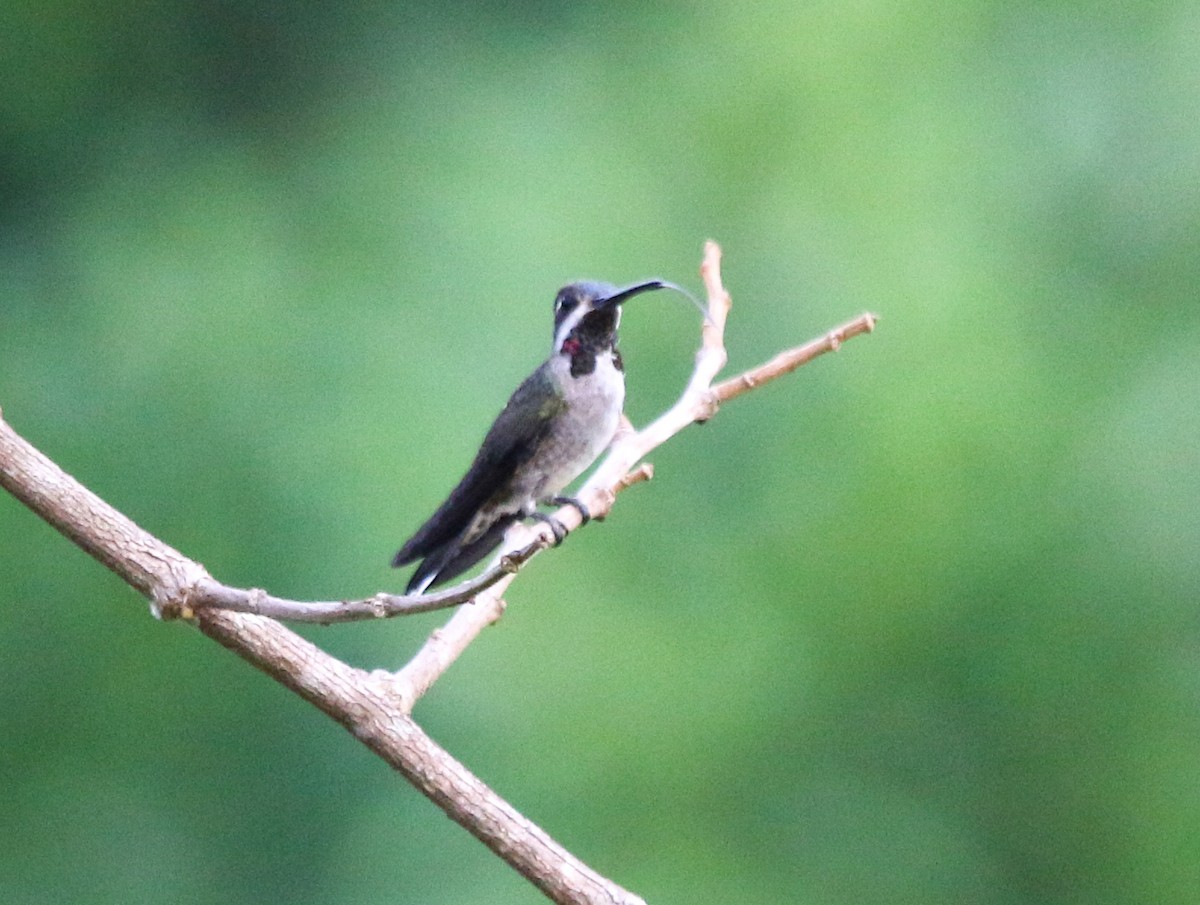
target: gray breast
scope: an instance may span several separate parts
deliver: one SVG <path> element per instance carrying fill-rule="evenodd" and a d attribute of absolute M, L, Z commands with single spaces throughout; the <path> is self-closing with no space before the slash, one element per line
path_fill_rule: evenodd
<path fill-rule="evenodd" d="M 551 363 L 551 373 L 566 403 L 566 410 L 540 452 L 547 465 L 529 495 L 536 500 L 557 494 L 589 467 L 609 445 L 618 427 L 624 399 L 624 374 L 614 367 L 612 353 L 599 355 L 593 373 L 578 377 L 569 376 L 569 359 L 561 357 Z"/>

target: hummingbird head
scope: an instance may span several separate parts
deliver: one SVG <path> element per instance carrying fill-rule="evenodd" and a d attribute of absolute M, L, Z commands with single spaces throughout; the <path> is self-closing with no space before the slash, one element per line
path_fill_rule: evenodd
<path fill-rule="evenodd" d="M 570 284 L 559 290 L 554 303 L 554 352 L 574 356 L 582 354 L 591 356 L 615 347 L 622 303 L 641 292 L 673 286 L 665 281 L 654 279 L 621 288 L 608 283 L 583 281 Z"/>

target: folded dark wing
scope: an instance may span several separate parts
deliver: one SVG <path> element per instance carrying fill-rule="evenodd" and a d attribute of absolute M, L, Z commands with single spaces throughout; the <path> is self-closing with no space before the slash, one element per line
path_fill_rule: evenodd
<path fill-rule="evenodd" d="M 401 548 L 393 559 L 393 566 L 401 566 L 429 555 L 456 538 L 467 528 L 475 514 L 489 502 L 502 502 L 509 493 L 512 480 L 518 469 L 527 462 L 541 443 L 552 420 L 564 405 L 543 367 L 538 369 L 519 386 L 493 424 L 468 471 L 441 506 Z"/>

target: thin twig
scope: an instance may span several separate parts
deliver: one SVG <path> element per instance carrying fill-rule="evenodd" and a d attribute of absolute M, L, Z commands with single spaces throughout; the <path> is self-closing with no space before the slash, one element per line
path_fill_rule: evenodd
<path fill-rule="evenodd" d="M 601 519 L 610 511 L 618 491 L 649 477 L 653 470 L 637 464 L 654 449 L 691 424 L 711 419 L 722 401 L 734 398 L 745 391 L 727 392 L 722 389 L 749 380 L 757 386 L 777 378 L 823 353 L 837 348 L 841 341 L 870 329 L 875 316 L 867 314 L 826 334 L 818 340 L 788 350 L 765 364 L 714 387 L 711 383 L 727 361 L 723 336 L 732 301 L 720 278 L 721 249 L 711 240 L 706 245 L 701 270 L 707 297 L 707 312 L 691 378 L 677 403 L 640 431 L 630 428 L 619 433 L 604 460 L 575 496 L 585 504 L 594 518 Z M 493 623 L 503 613 L 502 595 L 513 577 L 505 577 L 477 598 L 475 606 L 458 610 L 444 626 L 434 632 L 409 663 L 395 675 L 394 692 L 403 707 L 410 709 L 488 624 Z M 548 529 L 540 524 L 534 526 L 518 525 L 509 531 L 500 558 L 548 534 Z M 581 526 L 582 520 L 574 506 L 564 506 L 553 515 L 568 533 Z"/>
<path fill-rule="evenodd" d="M 472 600 L 481 592 L 507 576 L 513 575 L 537 553 L 550 544 L 539 537 L 524 547 L 506 554 L 479 576 L 444 590 L 425 594 L 398 595 L 381 592 L 366 599 L 339 601 L 296 601 L 275 597 L 260 589 L 244 589 L 231 587 L 209 578 L 199 581 L 184 603 L 177 608 L 163 608 L 162 617 L 194 618 L 196 610 L 214 608 L 263 616 L 288 621 L 327 624 L 409 615 L 449 608 Z"/>
<path fill-rule="evenodd" d="M 720 247 L 708 242 L 701 270 L 709 303 L 693 374 L 679 402 L 640 433 L 631 429 L 620 435 L 606 463 L 613 464 L 596 472 L 603 479 L 590 481 L 580 493 L 595 493 L 591 511 L 600 519 L 610 510 L 618 492 L 636 481 L 627 473 L 610 485 L 606 474 L 621 470 L 618 463 L 626 460 L 630 469 L 637 461 L 691 422 L 711 419 L 718 405 L 797 368 L 825 352 L 836 350 L 845 340 L 874 328 L 875 317 L 867 313 L 818 339 L 778 354 L 766 363 L 713 386 L 712 381 L 728 359 L 722 337 L 732 302 L 720 279 Z M 290 621 L 328 624 L 409 615 L 453 607 L 470 600 L 521 568 L 528 560 L 551 544 L 548 530 L 538 527 L 523 546 L 510 545 L 483 574 L 448 589 L 416 595 L 398 595 L 381 592 L 365 599 L 337 601 L 297 601 L 275 597 L 262 590 L 233 588 L 208 577 L 199 579 L 184 600 L 168 601 L 157 607 L 162 618 L 191 618 L 198 609 L 213 607 Z M 404 669 L 407 678 L 396 686 L 407 701 L 410 682 L 418 698 L 477 634 L 480 628 L 500 617 L 499 595 L 494 595 L 487 606 L 476 606 L 479 625 L 464 634 L 455 631 L 471 620 L 453 620 L 432 643 L 432 650 Z M 578 512 L 567 506 L 556 515 L 568 532 L 580 526 Z"/>
<path fill-rule="evenodd" d="M 865 313 L 857 318 L 835 328 L 819 339 L 780 353 L 768 361 L 739 375 L 721 382 L 712 388 L 716 400 L 721 403 L 731 400 L 748 391 L 797 369 L 822 354 L 838 350 L 845 341 L 855 336 L 873 331 L 878 319 L 874 314 Z"/>

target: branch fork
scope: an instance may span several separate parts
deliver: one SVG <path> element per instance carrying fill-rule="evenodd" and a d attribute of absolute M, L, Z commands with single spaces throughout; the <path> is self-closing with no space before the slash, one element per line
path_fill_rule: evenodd
<path fill-rule="evenodd" d="M 447 590 L 408 596 L 381 592 L 357 601 L 302 602 L 276 598 L 262 589 L 237 589 L 218 582 L 204 567 L 157 539 L 84 487 L 12 430 L 0 414 L 0 485 L 150 600 L 152 612 L 165 619 L 184 619 L 342 724 L 452 817 L 559 905 L 646 905 L 641 899 L 594 872 L 512 808 L 425 734 L 411 716 L 415 704 L 481 632 L 504 613 L 504 592 L 525 564 L 553 542 L 547 527 L 520 525 L 511 530 L 502 551 L 482 574 Z M 720 247 L 708 241 L 700 269 L 709 302 L 693 374 L 677 403 L 639 432 L 625 421 L 610 451 L 577 495 L 597 520 L 608 514 L 620 492 L 652 477 L 653 469 L 644 456 L 692 423 L 710 420 L 725 402 L 793 370 L 874 327 L 876 318 L 867 313 L 804 345 L 782 352 L 764 364 L 714 385 L 727 360 L 723 337 L 731 300 L 720 279 Z M 434 633 L 398 672 L 353 669 L 281 625 L 274 618 L 322 623 L 387 617 L 455 606 L 467 601 Z M 554 514 L 568 533 L 581 525 L 581 513 L 568 504 Z"/>

